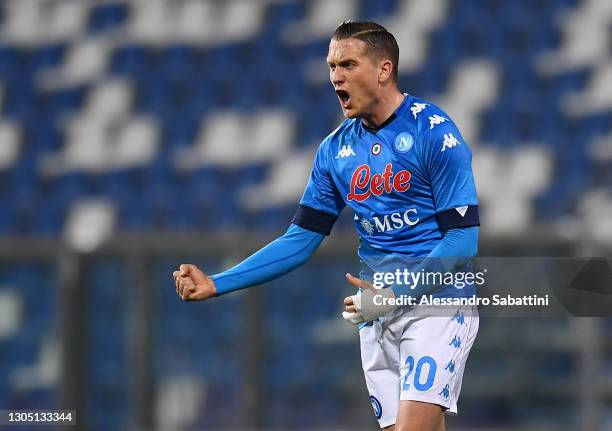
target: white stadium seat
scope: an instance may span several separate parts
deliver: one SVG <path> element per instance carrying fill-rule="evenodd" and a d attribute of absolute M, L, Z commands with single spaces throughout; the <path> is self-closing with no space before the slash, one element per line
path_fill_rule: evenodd
<path fill-rule="evenodd" d="M 237 167 L 245 164 L 272 161 L 282 157 L 290 150 L 295 126 L 292 115 L 284 111 L 268 111 L 262 110 L 250 116 L 231 111 L 217 113 L 207 116 L 201 127 L 199 135 L 194 146 L 180 150 L 175 155 L 175 165 L 180 169 L 193 169 L 199 166 L 208 165 L 214 165 L 230 167 Z"/>
<path fill-rule="evenodd" d="M 52 89 L 68 87 L 93 82 L 103 77 L 108 65 L 110 56 L 112 54 L 113 44 L 108 38 L 102 37 L 83 38 L 70 47 L 69 51 L 65 55 L 64 62 L 55 69 L 45 71 L 41 77 L 41 83 L 44 88 Z"/>
<path fill-rule="evenodd" d="M 152 119 L 143 116 L 131 119 L 124 124 L 118 132 L 116 138 L 111 140 L 114 142 L 114 149 L 111 149 L 111 168 L 125 168 L 129 167 L 142 166 L 152 162 L 157 154 L 159 142 L 159 128 L 157 122 Z"/>
<path fill-rule="evenodd" d="M 115 121 L 122 119 L 129 115 L 133 96 L 133 91 L 131 83 L 123 79 L 115 78 L 100 83 L 93 87 L 89 92 L 82 115 L 94 118 L 102 124 L 110 124 Z"/>
<path fill-rule="evenodd" d="M 265 3 L 259 2 L 254 2 L 250 0 L 228 0 L 223 3 L 222 15 L 220 18 L 218 30 L 220 35 L 220 41 L 231 41 L 246 40 L 255 36 L 260 29 L 263 23 Z"/>
<path fill-rule="evenodd" d="M 22 297 L 18 292 L 18 287 L 3 285 L 0 288 L 0 340 L 8 339 L 14 336 L 22 325 L 23 321 L 22 315 L 23 311 L 23 301 Z"/>
<path fill-rule="evenodd" d="M 483 60 L 474 60 L 458 64 L 453 71 L 447 91 L 440 97 L 433 98 L 452 118 L 458 126 L 464 138 L 472 147 L 476 146 L 480 130 L 480 121 L 482 112 L 494 104 L 498 98 L 500 78 L 500 73 L 494 62 Z"/>
<path fill-rule="evenodd" d="M 175 38 L 180 41 L 198 45 L 208 43 L 217 37 L 217 15 L 219 11 L 217 4 L 214 0 L 188 0 L 181 6 L 177 5 L 175 29 L 173 30 Z"/>
<path fill-rule="evenodd" d="M 585 89 L 580 92 L 568 95 L 563 102 L 564 112 L 571 116 L 581 117 L 598 113 L 610 112 L 612 109 L 612 59 L 606 63 L 596 67 L 593 71 Z"/>
<path fill-rule="evenodd" d="M 499 234 L 511 234 L 523 231 L 533 222 L 533 199 L 546 188 L 550 182 L 552 175 L 552 163 L 551 156 L 546 150 L 527 145 L 503 154 L 496 150 L 481 147 L 474 155 L 473 166 L 481 207 L 481 220 L 483 229 L 490 233 Z"/>
<path fill-rule="evenodd" d="M 298 153 L 293 153 L 287 157 L 280 160 L 274 164 L 264 182 L 260 184 L 247 186 L 240 195 L 240 200 L 243 206 L 248 209 L 263 209 L 280 205 L 289 204 L 297 202 L 303 192 L 307 182 L 312 165 L 312 161 L 314 156 L 314 151 L 311 149 Z"/>
<path fill-rule="evenodd" d="M 576 8 L 571 11 L 559 16 L 559 28 L 563 35 L 563 42 L 557 50 L 545 53 L 536 61 L 540 70 L 545 73 L 560 73 L 578 68 L 598 65 L 607 59 L 612 49 L 612 41 L 610 37 L 610 26 L 612 22 L 612 3 L 608 0 L 586 0 L 579 3 Z"/>
<path fill-rule="evenodd" d="M 0 123 L 0 171 L 10 168 L 15 162 L 19 156 L 22 144 L 20 129 L 16 123 L 8 120 L 2 120 Z"/>
<path fill-rule="evenodd" d="M 71 206 L 64 230 L 64 238 L 69 246 L 73 249 L 80 252 L 90 252 L 96 249 L 112 236 L 115 227 L 117 214 L 116 209 L 113 202 L 103 199 L 86 199 L 77 201 Z"/>
<path fill-rule="evenodd" d="M 266 111 L 261 111 L 251 119 L 249 127 L 244 131 L 248 133 L 243 139 L 245 152 L 249 155 L 249 161 L 253 162 L 273 160 L 286 153 L 290 148 L 293 138 L 293 133 L 295 127 L 292 114 L 290 112 L 282 110 L 274 111 L 268 110 Z M 250 135 L 249 142 L 244 138 Z"/>
<path fill-rule="evenodd" d="M 85 32 L 88 21 L 88 16 L 92 3 L 80 0 L 62 0 L 51 4 L 54 6 L 48 9 L 43 17 L 45 28 L 45 37 L 46 41 L 63 41 L 70 40 L 78 36 L 82 36 Z"/>
<path fill-rule="evenodd" d="M 355 19 L 358 15 L 358 2 L 350 0 L 315 0 L 310 2 L 309 7 L 307 21 L 308 29 L 313 36 L 318 37 L 329 37 L 339 23 L 350 18 Z"/>
<path fill-rule="evenodd" d="M 132 0 L 130 3 L 131 7 L 127 29 L 129 35 L 137 42 L 160 43 L 164 42 L 168 38 L 169 29 L 172 25 L 172 12 L 168 5 L 167 0 Z"/>
<path fill-rule="evenodd" d="M 0 32 L 3 41 L 18 45 L 27 45 L 32 44 L 38 41 L 44 30 L 41 25 L 41 0 L 6 0 L 3 5 L 4 19 L 0 28 Z"/>
<path fill-rule="evenodd" d="M 397 11 L 390 20 L 382 23 L 394 35 L 401 47 L 399 59 L 399 74 L 413 71 L 423 64 L 429 54 L 428 43 L 429 33 L 444 23 L 448 10 L 448 0 L 403 0 Z"/>

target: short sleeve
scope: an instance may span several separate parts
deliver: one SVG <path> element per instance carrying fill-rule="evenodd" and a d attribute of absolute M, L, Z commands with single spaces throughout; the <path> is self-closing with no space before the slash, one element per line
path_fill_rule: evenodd
<path fill-rule="evenodd" d="M 448 117 L 436 116 L 445 119 L 441 122 L 430 121 L 430 128 L 425 131 L 424 148 L 425 166 L 430 180 L 436 213 L 440 213 L 446 210 L 478 205 L 477 193 L 471 164 L 472 158 L 471 152 L 455 124 Z"/>
<path fill-rule="evenodd" d="M 308 183 L 301 199 L 300 204 L 322 212 L 330 214 L 334 216 L 338 216 L 344 207 L 345 203 L 335 185 L 332 177 L 330 173 L 330 162 L 327 149 L 327 139 L 320 146 L 316 154 Z"/>

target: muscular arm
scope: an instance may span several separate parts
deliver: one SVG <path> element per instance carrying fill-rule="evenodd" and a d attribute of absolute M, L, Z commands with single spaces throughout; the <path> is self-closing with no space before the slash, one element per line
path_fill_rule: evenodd
<path fill-rule="evenodd" d="M 319 246 L 324 238 L 323 234 L 305 229 L 293 223 L 284 235 L 272 242 L 237 265 L 221 273 L 211 276 L 215 284 L 217 296 L 269 281 L 287 273 L 305 263 Z"/>
<path fill-rule="evenodd" d="M 478 249 L 478 240 L 479 226 L 464 228 L 455 228 L 447 230 L 442 239 L 429 254 L 421 266 L 425 271 L 432 272 L 444 272 L 451 271 L 456 264 L 463 260 L 476 256 Z M 421 285 L 411 289 L 405 285 L 393 285 L 391 288 L 397 298 L 401 295 L 409 295 L 418 297 L 429 292 L 437 286 L 425 286 Z M 455 257 L 459 259 L 447 259 Z"/>

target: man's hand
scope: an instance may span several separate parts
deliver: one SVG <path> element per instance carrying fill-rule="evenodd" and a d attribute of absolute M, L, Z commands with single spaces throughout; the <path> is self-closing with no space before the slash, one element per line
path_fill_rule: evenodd
<path fill-rule="evenodd" d="M 344 299 L 345 310 L 342 314 L 344 319 L 354 324 L 365 323 L 361 310 L 362 306 L 361 301 L 361 293 L 360 291 L 355 295 L 349 296 Z M 352 274 L 348 273 L 345 275 L 348 283 L 359 289 L 369 289 L 374 290 L 372 284 L 366 281 L 353 276 Z"/>
<path fill-rule="evenodd" d="M 213 280 L 209 277 L 196 266 L 192 264 L 181 264 L 178 271 L 173 271 L 173 276 L 175 283 L 177 294 L 185 301 L 200 301 L 216 296 L 216 289 Z"/>
<path fill-rule="evenodd" d="M 393 292 L 390 288 L 380 289 L 375 289 L 371 283 L 353 276 L 348 272 L 345 277 L 350 284 L 361 289 L 354 295 L 344 298 L 345 311 L 341 314 L 344 319 L 355 325 L 371 321 L 376 319 L 392 311 L 397 306 L 385 304 L 383 306 L 384 299 L 396 298 Z M 374 295 L 380 295 L 380 305 L 375 304 L 374 299 Z"/>

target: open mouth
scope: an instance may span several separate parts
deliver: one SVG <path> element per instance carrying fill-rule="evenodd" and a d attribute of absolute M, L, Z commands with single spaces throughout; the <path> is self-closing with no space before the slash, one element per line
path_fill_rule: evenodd
<path fill-rule="evenodd" d="M 347 106 L 350 99 L 350 96 L 348 92 L 344 90 L 337 90 L 335 91 L 339 99 L 342 106 L 345 107 Z"/>

